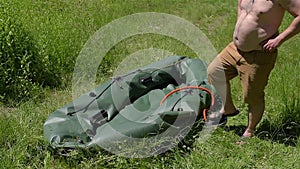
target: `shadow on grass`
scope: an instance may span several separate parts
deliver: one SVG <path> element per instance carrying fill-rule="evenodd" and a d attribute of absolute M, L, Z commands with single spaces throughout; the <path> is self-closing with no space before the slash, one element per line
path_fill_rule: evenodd
<path fill-rule="evenodd" d="M 235 125 L 231 126 L 226 126 L 225 129 L 227 131 L 234 131 L 234 133 L 240 136 L 242 136 L 245 130 L 246 130 L 246 126 L 242 125 Z"/>
<path fill-rule="evenodd" d="M 299 119 L 295 118 L 300 112 L 298 111 L 293 112 L 295 113 L 283 113 L 287 116 L 285 116 L 278 122 L 266 120 L 262 121 L 259 128 L 257 130 L 255 134 L 258 138 L 262 140 L 266 140 L 283 144 L 287 146 L 296 146 L 298 143 L 299 138 L 300 134 L 300 123 Z M 234 131 L 237 135 L 242 136 L 242 135 L 246 128 L 246 126 L 239 125 L 241 126 L 228 126 L 226 130 L 229 131 Z"/>
<path fill-rule="evenodd" d="M 288 119 L 284 124 L 280 125 L 279 124 L 277 125 L 267 120 L 263 121 L 261 125 L 256 134 L 258 138 L 265 140 L 271 140 L 272 142 L 276 142 L 284 144 L 288 146 L 296 146 L 300 135 L 300 124 L 292 120 L 294 119 Z"/>
<path fill-rule="evenodd" d="M 283 144 L 287 146 L 297 146 L 300 139 L 300 100 L 297 96 L 295 97 L 280 97 L 283 99 L 279 101 L 285 106 L 278 107 L 277 112 L 272 118 L 267 118 L 260 122 L 259 126 L 255 134 L 258 138 L 262 140 L 266 140 Z M 228 129 L 230 131 L 234 131 L 236 134 L 241 136 L 246 128 L 246 126 L 229 126 Z"/>
<path fill-rule="evenodd" d="M 284 144 L 288 146 L 296 146 L 299 139 L 300 133 L 300 108 L 299 103 L 300 103 L 299 99 L 295 98 L 290 101 L 286 100 L 285 103 L 286 106 L 282 108 L 282 110 L 280 114 L 277 115 L 281 118 L 273 121 L 267 120 L 262 121 L 260 126 L 256 134 L 258 138 L 266 140 L 271 140 L 271 141 L 280 143 Z"/>

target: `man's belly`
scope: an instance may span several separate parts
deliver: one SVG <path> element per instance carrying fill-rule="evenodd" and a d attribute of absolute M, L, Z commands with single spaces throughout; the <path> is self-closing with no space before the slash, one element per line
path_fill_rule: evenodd
<path fill-rule="evenodd" d="M 254 18 L 249 15 L 242 18 L 240 18 L 236 25 L 233 37 L 233 40 L 238 49 L 239 49 L 246 52 L 254 50 L 262 50 L 262 46 L 261 42 L 262 42 L 274 34 L 278 30 L 273 30 L 266 26 L 259 25 L 255 18 Z"/>

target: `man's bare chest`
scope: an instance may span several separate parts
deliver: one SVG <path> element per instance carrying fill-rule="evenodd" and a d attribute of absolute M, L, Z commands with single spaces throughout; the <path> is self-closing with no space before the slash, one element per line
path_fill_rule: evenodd
<path fill-rule="evenodd" d="M 248 14 L 250 13 L 255 15 L 268 14 L 272 13 L 274 10 L 275 12 L 278 5 L 276 1 L 277 0 L 242 0 L 241 5 L 241 9 L 242 11 L 247 13 Z"/>

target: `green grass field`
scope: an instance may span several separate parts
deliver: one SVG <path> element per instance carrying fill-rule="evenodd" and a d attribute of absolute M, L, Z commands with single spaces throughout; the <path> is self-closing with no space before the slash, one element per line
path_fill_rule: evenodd
<path fill-rule="evenodd" d="M 150 158 L 136 159 L 121 157 L 101 151 L 96 152 L 92 150 L 77 150 L 72 152 L 72 156 L 65 157 L 58 154 L 43 138 L 43 125 L 50 113 L 72 101 L 71 80 L 76 58 L 86 42 L 98 29 L 116 19 L 132 14 L 142 12 L 159 12 L 172 14 L 183 18 L 196 25 L 210 40 L 219 53 L 231 40 L 236 17 L 237 0 L 167 0 L 163 1 L 155 0 L 125 0 L 88 0 L 84 1 L 74 0 L 12 0 L 8 2 L 0 0 L 0 7 L 6 9 L 10 14 L 33 38 L 34 42 L 42 49 L 43 56 L 49 56 L 50 70 L 55 71 L 61 85 L 45 86 L 28 99 L 11 104 L 0 103 L 0 168 L 6 169 L 15 168 L 105 168 L 211 168 L 261 168 L 265 169 L 274 168 L 293 169 L 300 168 L 300 104 L 299 89 L 300 77 L 298 73 L 300 69 L 300 56 L 299 35 L 289 40 L 280 47 L 277 63 L 271 75 L 269 83 L 266 89 L 266 109 L 265 114 L 256 132 L 256 136 L 245 144 L 241 145 L 235 145 L 247 124 L 247 112 L 246 106 L 242 101 L 241 88 L 237 78 L 232 81 L 234 98 L 236 105 L 242 112 L 238 117 L 231 118 L 225 128 L 218 128 L 207 141 L 201 142 L 197 140 L 183 148 L 175 148 L 164 154 Z M 194 57 L 194 53 L 184 45 L 173 39 L 159 35 L 141 35 L 124 40 L 112 48 L 105 57 L 98 71 L 98 79 L 99 83 L 109 78 L 114 70 L 123 59 L 130 54 L 142 49 L 157 48 L 171 51 L 176 54 Z M 285 29 L 293 19 L 287 14 L 280 29 Z"/>

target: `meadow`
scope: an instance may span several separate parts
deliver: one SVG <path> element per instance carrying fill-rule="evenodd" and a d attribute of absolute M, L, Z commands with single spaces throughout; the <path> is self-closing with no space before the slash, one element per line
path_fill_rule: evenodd
<path fill-rule="evenodd" d="M 2 32 L 1 36 L 0 65 L 0 91 L 0 168 L 6 169 L 15 168 L 136 168 L 274 168 L 300 168 L 300 104 L 299 89 L 300 77 L 298 73 L 300 69 L 300 38 L 299 34 L 283 44 L 279 50 L 279 56 L 275 67 L 271 74 L 266 91 L 266 110 L 263 118 L 256 131 L 256 136 L 242 145 L 235 144 L 241 135 L 247 124 L 247 107 L 242 100 L 241 89 L 238 78 L 232 81 L 234 101 L 242 113 L 236 117 L 231 118 L 226 126 L 222 128 L 217 128 L 208 140 L 204 142 L 194 141 L 182 147 L 176 147 L 168 152 L 154 157 L 136 159 L 122 157 L 98 150 L 74 150 L 70 156 L 62 156 L 45 141 L 43 135 L 43 125 L 48 116 L 54 111 L 72 101 L 72 75 L 77 57 L 87 41 L 97 30 L 116 19 L 136 13 L 151 12 L 168 13 L 182 18 L 197 26 L 209 39 L 218 53 L 231 41 L 236 18 L 237 0 L 167 0 L 163 1 L 155 0 L 84 0 L 0 0 L 0 19 Z M 100 84 L 111 77 L 114 71 L 125 57 L 139 50 L 150 48 L 156 48 L 171 51 L 177 55 L 195 57 L 194 53 L 183 44 L 171 38 L 160 35 L 146 34 L 128 38 L 115 45 L 105 56 L 98 70 L 96 81 Z M 279 31 L 285 30 L 293 18 L 287 13 Z M 16 62 L 22 66 L 10 66 Z"/>

